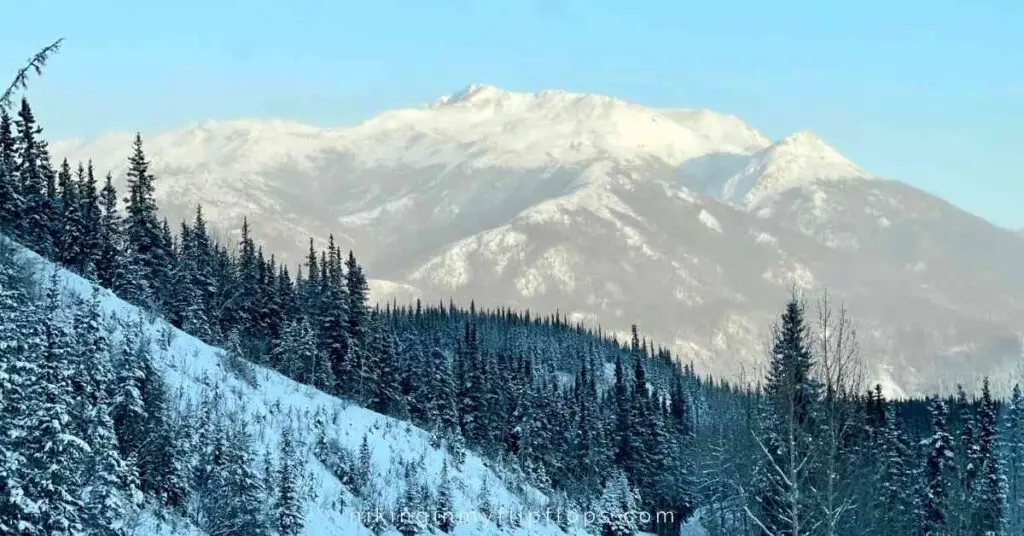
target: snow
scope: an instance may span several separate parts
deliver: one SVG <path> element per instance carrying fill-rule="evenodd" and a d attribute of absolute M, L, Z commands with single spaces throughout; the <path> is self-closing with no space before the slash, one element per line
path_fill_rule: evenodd
<path fill-rule="evenodd" d="M 755 240 L 758 244 L 767 245 L 777 245 L 777 239 L 772 235 L 766 232 L 761 231 L 754 233 Z"/>
<path fill-rule="evenodd" d="M 223 350 L 208 345 L 119 299 L 106 289 L 97 289 L 101 310 L 109 317 L 144 321 L 144 331 L 151 337 L 154 364 L 163 375 L 172 393 L 179 393 L 197 404 L 205 390 L 216 386 L 224 396 L 225 406 L 238 411 L 254 429 L 261 444 L 274 453 L 285 426 L 296 422 L 298 438 L 306 450 L 306 472 L 316 495 L 306 505 L 306 536 L 351 535 L 370 535 L 371 531 L 359 524 L 355 503 L 339 508 L 335 501 L 346 492 L 341 483 L 312 454 L 312 417 L 318 411 L 323 411 L 328 421 L 328 436 L 356 453 L 365 434 L 370 443 L 375 474 L 383 476 L 383 502 L 391 505 L 401 494 L 402 479 L 393 474 L 401 461 L 421 460 L 427 481 L 434 489 L 447 453 L 429 446 L 429 433 L 408 423 L 381 415 L 297 383 L 273 371 L 255 366 L 256 387 L 230 373 L 222 361 Z M 454 533 L 459 536 L 494 534 L 563 534 L 542 518 L 536 523 L 526 522 L 520 529 L 498 528 L 475 508 L 475 499 L 484 481 L 488 481 L 493 507 L 507 511 L 541 511 L 548 499 L 536 490 L 526 487 L 519 493 L 513 493 L 483 459 L 469 452 L 461 466 L 448 465 L 455 513 L 476 522 L 459 526 Z M 30 252 L 24 252 L 28 261 L 37 264 L 36 276 L 46 281 L 55 269 L 65 293 L 87 297 L 92 294 L 92 284 L 76 275 L 57 268 Z M 173 530 L 150 511 L 136 520 L 136 534 L 181 534 L 203 536 L 202 532 L 186 527 Z M 122 334 L 110 333 L 115 339 Z"/>
<path fill-rule="evenodd" d="M 751 208 L 791 188 L 811 184 L 820 180 L 840 180 L 852 178 L 871 178 L 871 175 L 847 159 L 811 132 L 804 130 L 788 137 L 756 153 L 744 169 L 726 181 L 720 193 L 722 199 L 738 206 Z"/>
<path fill-rule="evenodd" d="M 286 121 L 249 119 L 195 124 L 177 131 L 146 134 L 147 151 L 156 163 L 184 169 L 229 162 L 231 172 L 249 174 L 291 162 L 308 169 L 324 153 L 350 154 L 360 166 L 407 167 L 449 166 L 463 162 L 473 155 L 471 166 L 535 168 L 580 164 L 604 157 L 630 163 L 655 159 L 675 166 L 690 158 L 715 153 L 747 154 L 769 145 L 762 135 L 736 117 L 705 110 L 659 110 L 608 96 L 551 90 L 532 93 L 514 92 L 488 85 L 473 84 L 458 92 L 438 99 L 425 106 L 387 111 L 358 125 L 338 128 L 322 128 Z M 53 143 L 53 154 L 73 161 L 96 157 L 98 170 L 123 170 L 133 133 L 110 133 L 88 141 L 77 139 Z"/>
<path fill-rule="evenodd" d="M 343 224 L 355 226 L 365 226 L 370 224 L 381 217 L 406 210 L 413 206 L 414 200 L 409 196 L 403 196 L 403 197 L 393 200 L 369 210 L 351 214 L 338 218 L 338 222 Z"/>
<path fill-rule="evenodd" d="M 701 523 L 702 511 L 703 510 L 699 509 L 687 520 L 686 520 L 680 528 L 680 532 L 679 536 L 709 536 L 709 532 L 704 527 Z"/>
<path fill-rule="evenodd" d="M 411 297 L 422 295 L 422 291 L 416 287 L 403 283 L 385 280 L 372 279 L 368 280 L 369 292 L 369 301 L 372 303 L 383 303 L 391 300 L 397 297 L 401 301 Z"/>
<path fill-rule="evenodd" d="M 710 229 L 716 232 L 721 233 L 722 229 L 721 225 L 717 219 L 710 213 L 707 210 L 703 209 L 699 212 L 698 218 L 701 222 L 703 224 Z"/>
<path fill-rule="evenodd" d="M 556 247 L 548 250 L 539 259 L 523 272 L 521 276 L 516 279 L 515 284 L 521 295 L 528 297 L 547 292 L 547 283 L 553 283 L 566 292 L 573 290 L 576 283 L 576 277 L 573 271 L 573 266 L 576 262 L 575 255 L 566 247 Z"/>
<path fill-rule="evenodd" d="M 455 290 L 467 284 L 472 276 L 470 258 L 475 255 L 489 261 L 496 272 L 500 274 L 512 259 L 522 259 L 527 241 L 527 236 L 506 226 L 502 226 L 459 241 L 451 245 L 441 254 L 429 260 L 411 274 L 410 280 L 427 280 L 448 289 Z"/>
<path fill-rule="evenodd" d="M 794 286 L 798 289 L 812 289 L 815 284 L 815 279 L 813 274 L 807 267 L 800 263 L 795 261 L 790 261 L 788 267 L 779 266 L 770 268 L 762 274 L 762 278 L 773 283 L 784 286 Z"/>

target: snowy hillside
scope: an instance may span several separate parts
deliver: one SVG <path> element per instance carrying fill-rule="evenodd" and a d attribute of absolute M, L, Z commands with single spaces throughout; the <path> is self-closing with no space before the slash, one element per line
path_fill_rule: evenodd
<path fill-rule="evenodd" d="M 252 367 L 253 377 L 243 379 L 226 363 L 223 351 L 209 346 L 126 303 L 101 288 L 98 299 L 105 314 L 128 322 L 143 321 L 158 369 L 163 373 L 180 411 L 196 406 L 215 392 L 221 394 L 223 409 L 242 418 L 262 449 L 276 453 L 284 428 L 295 426 L 307 492 L 303 508 L 306 521 L 304 535 L 373 534 L 359 520 L 362 509 L 381 511 L 386 519 L 406 491 L 401 466 L 414 463 L 421 471 L 417 481 L 436 494 L 445 468 L 452 495 L 453 510 L 463 519 L 452 534 L 563 534 L 542 517 L 548 499 L 535 490 L 489 468 L 480 458 L 470 453 L 459 464 L 444 449 L 431 446 L 430 434 L 409 424 L 358 407 L 295 382 L 267 369 Z M 380 486 L 372 503 L 356 496 L 315 456 L 318 420 L 324 422 L 325 438 L 332 446 L 357 454 L 365 437 L 370 448 L 373 479 Z M 134 535 L 181 534 L 204 535 L 200 530 L 181 525 L 182 521 L 158 521 L 160 516 L 147 515 L 134 520 Z M 92 296 L 92 285 L 76 275 L 57 269 L 58 278 L 68 295 Z M 36 275 L 47 280 L 55 267 L 26 251 L 25 257 L 37 265 Z M 510 527 L 509 516 L 523 515 L 519 528 Z M 260 459 L 252 469 L 262 473 L 264 464 Z M 482 505 L 487 503 L 490 516 L 484 514 Z M 114 339 L 124 334 L 112 333 Z"/>

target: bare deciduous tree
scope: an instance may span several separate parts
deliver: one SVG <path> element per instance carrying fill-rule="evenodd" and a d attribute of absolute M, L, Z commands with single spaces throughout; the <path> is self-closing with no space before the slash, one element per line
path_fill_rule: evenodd
<path fill-rule="evenodd" d="M 815 369 L 823 389 L 822 412 L 823 424 L 820 459 L 823 484 L 818 496 L 824 520 L 823 535 L 830 536 L 848 532 L 844 530 L 855 522 L 854 515 L 859 491 L 862 485 L 861 479 L 857 478 L 858 460 L 849 447 L 851 437 L 856 433 L 859 421 L 857 400 L 864 387 L 865 373 L 854 324 L 844 304 L 835 308 L 826 289 L 818 299 L 814 343 L 814 352 L 817 363 Z"/>

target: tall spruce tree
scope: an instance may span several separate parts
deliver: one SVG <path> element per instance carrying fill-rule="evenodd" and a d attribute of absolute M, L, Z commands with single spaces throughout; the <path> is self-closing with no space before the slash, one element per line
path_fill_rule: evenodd
<path fill-rule="evenodd" d="M 134 140 L 126 174 L 128 192 L 124 200 L 126 212 L 124 224 L 126 260 L 136 271 L 127 275 L 124 287 L 128 299 L 147 307 L 158 307 L 161 287 L 166 281 L 168 262 L 164 238 L 158 217 L 155 199 L 154 178 L 149 171 L 149 163 L 145 156 L 141 135 L 137 134 Z"/>
<path fill-rule="evenodd" d="M 124 283 L 123 279 L 125 274 L 123 263 L 124 230 L 122 219 L 118 210 L 118 202 L 116 190 L 112 183 L 112 176 L 108 173 L 105 178 L 104 185 L 100 193 L 99 202 L 100 211 L 96 242 L 97 249 L 94 264 L 97 279 L 102 286 L 118 292 L 122 290 Z"/>
<path fill-rule="evenodd" d="M 33 113 L 27 101 L 23 98 L 16 122 L 17 131 L 14 147 L 19 188 L 23 204 L 21 212 L 15 221 L 15 236 L 44 256 L 51 256 L 53 249 L 50 234 L 52 212 L 48 187 L 53 181 L 53 172 L 45 142 L 41 139 L 42 129 L 37 124 Z"/>
<path fill-rule="evenodd" d="M 817 509 L 812 506 L 816 473 L 814 454 L 819 424 L 816 420 L 817 405 L 820 397 L 820 386 L 814 378 L 812 356 L 809 344 L 809 330 L 805 322 L 804 307 L 795 295 L 787 304 L 775 334 L 764 391 L 765 404 L 757 436 L 758 447 L 758 498 L 755 504 L 760 511 L 759 521 L 770 533 L 793 534 L 804 534 L 820 522 Z"/>
<path fill-rule="evenodd" d="M 1001 533 L 1006 497 L 1006 483 L 1003 464 L 999 453 L 997 422 L 997 410 L 996 403 L 991 394 L 988 377 L 983 380 L 982 396 L 979 412 L 978 440 L 977 444 L 979 467 L 973 502 L 975 506 L 972 528 L 983 534 L 997 534 Z"/>
<path fill-rule="evenodd" d="M 932 436 L 926 440 L 927 456 L 923 473 L 924 481 L 922 488 L 923 495 L 920 500 L 922 526 L 921 533 L 925 536 L 937 536 L 949 534 L 950 515 L 949 506 L 949 493 L 954 475 L 954 461 L 953 440 L 947 430 L 948 411 L 945 402 L 936 397 L 930 403 Z"/>
<path fill-rule="evenodd" d="M 7 233 L 15 231 L 24 210 L 24 204 L 17 166 L 15 139 L 13 135 L 10 117 L 6 109 L 0 108 L 0 231 Z"/>

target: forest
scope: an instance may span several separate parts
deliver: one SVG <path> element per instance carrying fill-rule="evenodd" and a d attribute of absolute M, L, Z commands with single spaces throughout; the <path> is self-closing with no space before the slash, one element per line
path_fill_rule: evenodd
<path fill-rule="evenodd" d="M 291 268 L 264 249 L 244 219 L 236 242 L 217 241 L 197 205 L 193 219 L 173 224 L 161 218 L 142 138 L 137 136 L 128 162 L 126 192 L 117 192 L 111 175 L 87 163 L 51 162 L 46 141 L 26 99 L 13 116 L 0 106 L 0 230 L 6 238 L 0 256 L 0 471 L 0 533 L 26 535 L 129 534 L 119 520 L 148 503 L 218 535 L 303 534 L 305 522 L 297 489 L 295 445 L 284 440 L 278 452 L 264 453 L 250 429 L 205 406 L 183 420 L 166 409 L 173 395 L 152 365 L 138 330 L 127 324 L 120 329 L 136 336 L 108 339 L 94 302 L 61 300 L 55 282 L 40 281 L 17 254 L 19 244 L 214 346 L 225 348 L 239 377 L 251 377 L 253 364 L 273 369 L 303 384 L 423 428 L 458 462 L 470 450 L 548 494 L 557 511 L 607 513 L 595 530 L 601 534 L 678 534 L 681 522 L 695 514 L 712 535 L 1024 535 L 1024 400 L 1017 386 L 1008 400 L 997 399 L 985 382 L 978 397 L 962 388 L 953 396 L 891 401 L 864 380 L 852 315 L 824 294 L 814 300 L 797 295 L 781 306 L 763 376 L 743 382 L 705 377 L 633 328 L 631 340 L 622 341 L 560 315 L 449 303 L 370 304 L 366 274 L 352 252 L 312 241 L 303 264 Z M 315 445 L 317 456 L 358 494 L 367 487 L 366 452 L 348 452 L 325 440 Z M 445 492 L 419 493 L 409 484 L 402 505 L 444 514 L 452 509 Z M 448 533 L 455 529 L 451 516 L 438 515 L 431 527 L 415 523 L 376 528 L 408 534 Z M 263 473 L 252 469 L 260 455 L 267 458 Z"/>

